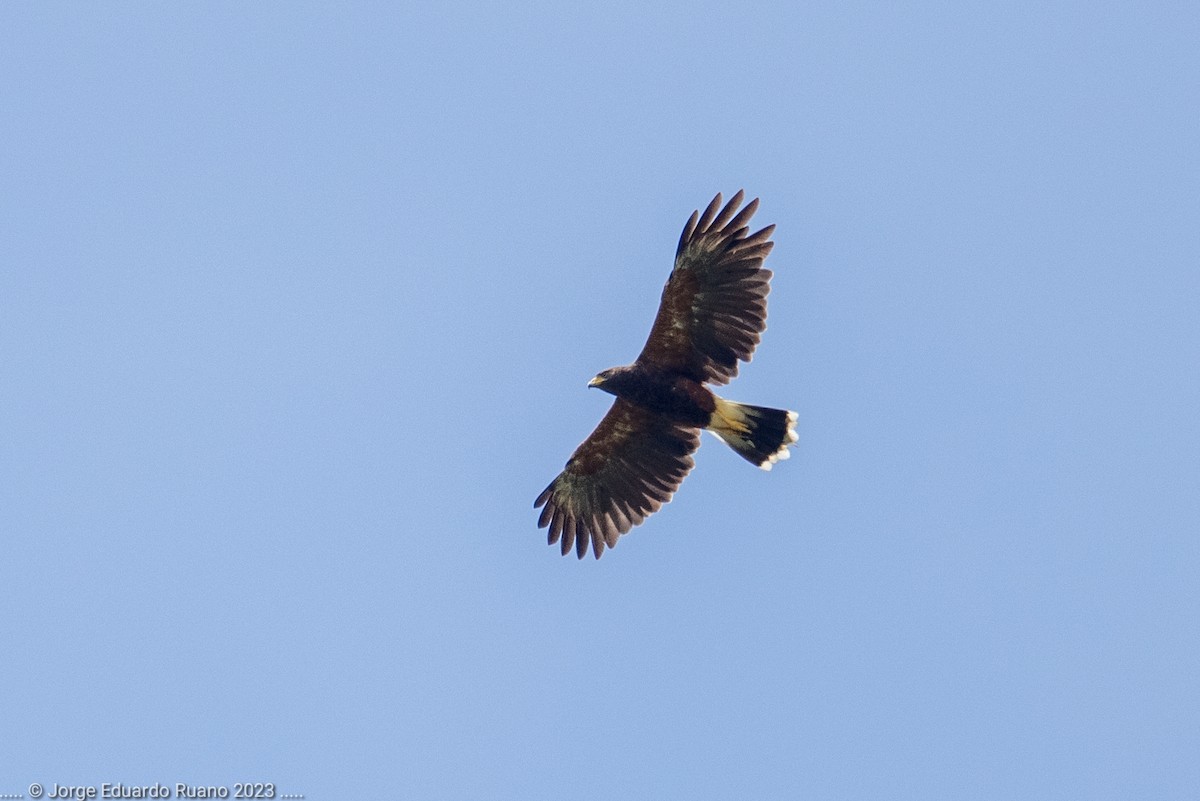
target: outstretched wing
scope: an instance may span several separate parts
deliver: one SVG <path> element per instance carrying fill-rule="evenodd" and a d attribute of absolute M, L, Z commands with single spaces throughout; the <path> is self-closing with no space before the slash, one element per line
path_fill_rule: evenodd
<path fill-rule="evenodd" d="M 660 307 L 650 334 L 638 361 L 687 375 L 697 381 L 724 384 L 737 375 L 739 360 L 749 361 L 766 325 L 766 298 L 772 273 L 761 266 L 774 245 L 770 238 L 775 226 L 770 225 L 751 235 L 747 224 L 759 205 L 756 198 L 739 211 L 744 195 L 740 189 L 723 209 L 719 192 L 702 215 L 694 211 L 680 238 L 674 268 L 663 291 Z"/>
<path fill-rule="evenodd" d="M 580 445 L 568 461 L 564 470 L 536 499 L 535 508 L 545 505 L 538 522 L 539 527 L 549 526 L 549 544 L 561 541 L 562 554 L 566 555 L 574 547 L 579 558 L 584 558 L 590 541 L 596 559 L 600 557 L 605 547 L 614 547 L 618 538 L 668 502 L 694 463 L 691 455 L 699 445 L 698 429 L 684 427 L 646 409 L 618 398 L 593 433 Z"/>

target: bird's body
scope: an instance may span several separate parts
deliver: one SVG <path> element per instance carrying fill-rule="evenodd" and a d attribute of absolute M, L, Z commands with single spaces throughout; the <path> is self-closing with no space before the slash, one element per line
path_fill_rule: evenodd
<path fill-rule="evenodd" d="M 769 272 L 761 266 L 771 247 L 772 225 L 750 235 L 746 224 L 758 206 L 756 199 L 738 211 L 744 194 L 739 191 L 723 209 L 719 193 L 701 215 L 694 211 L 679 241 L 675 266 L 664 289 L 658 313 L 645 347 L 633 364 L 601 371 L 589 384 L 618 397 L 595 431 L 579 446 L 560 475 L 539 495 L 534 507 L 544 506 L 538 526 L 549 526 L 549 543 L 561 542 L 564 555 L 574 548 L 581 559 L 590 545 L 597 558 L 623 534 L 668 502 L 694 463 L 691 455 L 699 445 L 699 429 L 711 430 L 742 456 L 765 470 L 789 455 L 787 448 L 797 440 L 795 412 L 737 403 L 717 397 L 704 383 L 726 383 L 737 374 L 738 361 L 749 361 L 765 325 Z"/>
<path fill-rule="evenodd" d="M 635 363 L 627 366 L 609 369 L 599 375 L 589 384 L 682 424 L 703 428 L 707 425 L 716 406 L 715 394 L 700 383 L 689 377 L 649 365 Z"/>

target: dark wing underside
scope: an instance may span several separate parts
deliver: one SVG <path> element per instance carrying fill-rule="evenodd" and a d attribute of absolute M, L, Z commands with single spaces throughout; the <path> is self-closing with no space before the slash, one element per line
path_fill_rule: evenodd
<path fill-rule="evenodd" d="M 702 215 L 694 211 L 681 236 L 674 268 L 662 294 L 660 307 L 648 339 L 637 361 L 684 374 L 698 381 L 724 384 L 736 376 L 739 361 L 749 361 L 766 325 L 766 298 L 772 273 L 761 265 L 774 244 L 770 239 L 774 224 L 749 235 L 747 224 L 759 205 L 756 198 L 738 212 L 744 194 L 741 190 L 721 209 L 722 196 L 718 193 Z"/>
<path fill-rule="evenodd" d="M 699 430 L 680 426 L 659 415 L 618 398 L 593 433 L 577 448 L 563 471 L 536 499 L 535 507 L 545 506 L 539 518 L 538 527 L 549 527 L 549 544 L 560 542 L 564 556 L 574 547 L 580 559 L 587 553 L 589 542 L 597 559 L 606 547 L 614 547 L 618 538 L 668 502 L 694 463 L 691 455 L 699 445 Z"/>

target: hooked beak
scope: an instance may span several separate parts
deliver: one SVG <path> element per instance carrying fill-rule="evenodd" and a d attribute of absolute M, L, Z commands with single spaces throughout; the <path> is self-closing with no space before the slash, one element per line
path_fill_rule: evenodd
<path fill-rule="evenodd" d="M 604 383 L 603 379 L 599 376 L 596 376 L 589 381 L 587 385 L 589 388 L 598 387 Z"/>

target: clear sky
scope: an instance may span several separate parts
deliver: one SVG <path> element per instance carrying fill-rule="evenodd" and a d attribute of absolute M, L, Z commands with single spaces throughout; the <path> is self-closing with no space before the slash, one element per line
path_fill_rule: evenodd
<path fill-rule="evenodd" d="M 279 792 L 322 799 L 1196 799 L 1200 794 L 1200 18 L 1196 3 L 394 3 L 36 3 L 5 3 L 0 11 L 0 646 L 0 793 L 26 793 L 30 785 L 275 782 Z M 647 334 L 681 227 L 693 209 L 740 188 L 763 200 L 756 222 L 778 224 L 768 332 L 725 396 L 799 411 L 800 440 L 791 460 L 762 473 L 708 434 L 676 499 L 598 561 L 560 557 L 537 528 L 532 501 L 609 407 L 610 397 L 584 386 L 597 371 L 633 359 Z"/>

